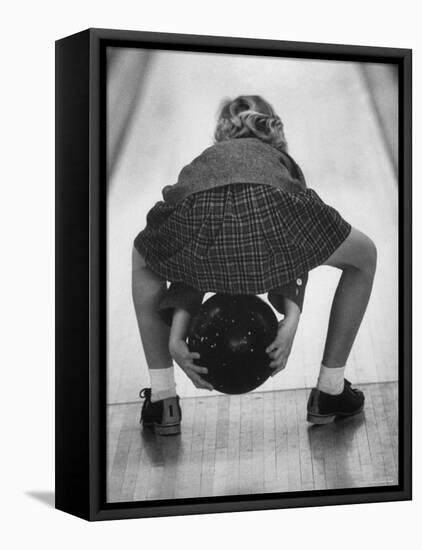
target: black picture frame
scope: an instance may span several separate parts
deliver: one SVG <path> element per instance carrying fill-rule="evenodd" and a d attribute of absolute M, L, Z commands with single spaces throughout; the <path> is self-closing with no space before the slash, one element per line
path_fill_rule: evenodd
<path fill-rule="evenodd" d="M 56 42 L 56 508 L 88 520 L 100 520 L 328 505 L 405 500 L 412 498 L 411 428 L 411 178 L 411 105 L 412 51 L 405 49 L 173 34 L 99 29 L 89 29 Z M 313 59 L 366 61 L 397 64 L 399 77 L 399 369 L 399 484 L 395 486 L 237 496 L 109 504 L 105 497 L 105 445 L 106 335 L 105 331 L 106 313 L 105 301 L 106 281 L 105 263 L 106 183 L 105 50 L 107 46 L 124 46 L 185 51 L 265 55 Z"/>

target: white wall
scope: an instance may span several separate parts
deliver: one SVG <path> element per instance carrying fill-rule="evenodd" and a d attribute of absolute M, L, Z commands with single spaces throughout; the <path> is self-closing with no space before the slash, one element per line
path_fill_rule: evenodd
<path fill-rule="evenodd" d="M 222 546 L 246 549 L 284 547 L 337 549 L 341 540 L 342 550 L 355 550 L 357 544 L 366 549 L 414 548 L 420 538 L 422 475 L 415 473 L 415 502 L 349 506 L 99 523 L 92 525 L 52 509 L 27 493 L 34 492 L 50 495 L 53 488 L 54 460 L 54 387 L 53 383 L 54 285 L 53 227 L 54 223 L 54 61 L 53 40 L 90 26 L 343 43 L 415 48 L 415 144 L 415 153 L 421 150 L 421 105 L 422 87 L 421 66 L 422 44 L 418 3 L 411 0 L 398 2 L 356 0 L 352 3 L 325 0 L 282 3 L 262 0 L 259 4 L 246 0 L 242 3 L 215 0 L 211 3 L 163 0 L 155 3 L 74 0 L 70 3 L 41 1 L 8 3 L 2 10 L 3 29 L 1 38 L 4 79 L 1 90 L 3 148 L 8 152 L 2 156 L 1 242 L 3 259 L 0 317 L 3 337 L 0 352 L 3 380 L 0 408 L 2 428 L 1 509 L 2 525 L 1 540 L 7 548 L 66 549 L 97 547 L 106 550 L 143 546 L 150 548 L 175 548 L 213 550 Z M 415 335 L 414 376 L 415 398 L 422 383 L 419 309 L 422 304 L 418 280 L 422 277 L 420 244 L 422 232 L 420 180 L 422 176 L 420 155 L 415 154 L 414 170 L 415 230 Z M 421 400 L 416 398 L 414 408 L 414 463 L 416 467 L 422 462 L 422 442 L 419 434 L 422 418 Z"/>

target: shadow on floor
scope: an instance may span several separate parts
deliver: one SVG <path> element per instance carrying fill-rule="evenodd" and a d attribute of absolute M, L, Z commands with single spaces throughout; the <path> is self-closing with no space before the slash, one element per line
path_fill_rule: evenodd
<path fill-rule="evenodd" d="M 54 508 L 55 504 L 55 493 L 52 491 L 26 491 L 26 495 L 34 499 L 51 508 Z"/>

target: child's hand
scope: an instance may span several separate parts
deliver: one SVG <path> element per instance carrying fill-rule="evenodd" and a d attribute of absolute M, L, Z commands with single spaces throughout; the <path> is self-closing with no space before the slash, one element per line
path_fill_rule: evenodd
<path fill-rule="evenodd" d="M 275 369 L 271 376 L 274 376 L 286 367 L 287 361 L 290 354 L 297 328 L 298 323 L 298 319 L 292 319 L 286 318 L 279 324 L 279 328 L 275 339 L 266 349 L 266 351 L 272 360 L 269 365 L 270 367 Z"/>
<path fill-rule="evenodd" d="M 203 389 L 214 390 L 213 386 L 203 379 L 199 374 L 207 374 L 208 370 L 204 367 L 193 364 L 193 360 L 200 357 L 199 353 L 190 352 L 188 347 L 185 341 L 181 339 L 174 339 L 170 341 L 169 350 L 172 357 L 190 379 L 197 388 Z"/>

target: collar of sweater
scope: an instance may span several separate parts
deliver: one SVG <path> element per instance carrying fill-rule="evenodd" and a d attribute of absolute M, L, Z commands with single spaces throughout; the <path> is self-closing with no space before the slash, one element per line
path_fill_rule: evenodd
<path fill-rule="evenodd" d="M 290 156 L 278 150 L 272 146 L 256 138 L 241 138 L 220 142 L 206 149 L 180 172 L 177 183 L 173 185 L 167 186 L 163 189 L 163 197 L 166 202 L 175 203 L 185 198 L 190 194 L 229 184 L 239 183 L 264 184 L 275 186 L 289 192 L 295 192 L 307 187 L 300 169 Z"/>

